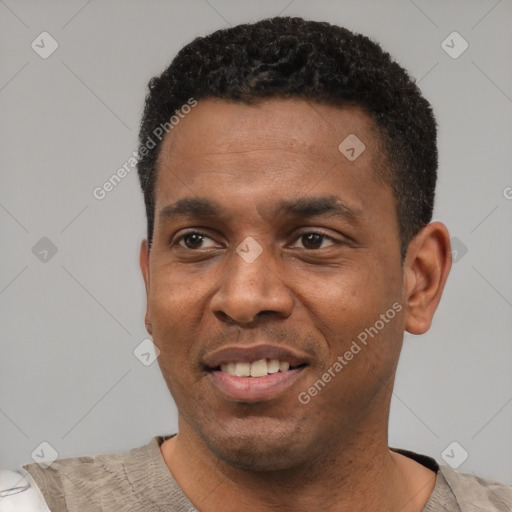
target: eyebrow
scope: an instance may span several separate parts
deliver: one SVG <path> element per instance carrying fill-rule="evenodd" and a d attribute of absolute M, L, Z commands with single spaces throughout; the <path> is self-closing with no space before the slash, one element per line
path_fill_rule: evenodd
<path fill-rule="evenodd" d="M 361 211 L 349 206 L 338 197 L 334 195 L 329 196 L 303 197 L 280 201 L 274 209 L 274 216 L 279 216 L 286 215 L 301 218 L 306 218 L 320 216 L 334 216 L 343 218 L 352 223 L 356 223 L 361 215 Z M 218 205 L 207 198 L 201 197 L 195 197 L 193 198 L 183 198 L 178 200 L 173 204 L 168 205 L 161 209 L 159 215 L 163 221 L 178 217 L 211 218 L 222 216 L 223 210 Z"/>

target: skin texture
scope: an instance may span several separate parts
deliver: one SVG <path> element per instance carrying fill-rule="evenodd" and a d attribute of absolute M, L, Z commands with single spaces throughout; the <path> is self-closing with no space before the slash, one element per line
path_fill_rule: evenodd
<path fill-rule="evenodd" d="M 451 266 L 449 235 L 443 223 L 428 224 L 410 243 L 404 265 L 400 261 L 400 244 L 393 192 L 375 171 L 382 161 L 376 133 L 370 118 L 356 107 L 339 108 L 295 99 L 271 99 L 252 105 L 212 99 L 202 100 L 164 139 L 157 170 L 155 231 L 150 252 L 146 239 L 141 244 L 140 262 L 147 293 L 146 326 L 160 352 L 159 367 L 179 410 L 179 434 L 160 448 L 167 466 L 193 504 L 203 512 L 241 510 L 420 511 L 434 488 L 435 474 L 417 463 L 388 449 L 387 438 L 390 400 L 405 329 L 415 335 L 428 331 Z M 202 363 L 209 353 L 226 346 L 252 346 L 262 343 L 288 347 L 307 358 L 307 365 L 289 387 L 272 398 L 255 403 L 228 400 L 217 391 Z M 298 394 L 307 390 L 348 350 L 358 334 L 377 322 L 396 302 L 403 307 L 308 404 L 299 403 Z M 334 196 L 354 211 L 354 218 L 329 214 L 304 218 L 274 211 L 279 201 Z M 186 197 L 210 199 L 222 210 L 217 217 L 166 217 L 160 214 L 166 206 Z M 348 161 L 337 148 L 349 134 L 355 134 L 367 147 L 355 161 Z M 263 250 L 251 264 L 243 260 L 235 250 L 250 235 Z M 180 237 L 193 229 L 206 235 L 202 238 Z"/>

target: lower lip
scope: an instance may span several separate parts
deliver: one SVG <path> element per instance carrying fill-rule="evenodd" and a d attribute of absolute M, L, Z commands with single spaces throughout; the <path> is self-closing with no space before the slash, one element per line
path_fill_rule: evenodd
<path fill-rule="evenodd" d="M 282 393 L 293 385 L 305 367 L 301 367 L 283 372 L 279 372 L 262 377 L 239 377 L 217 370 L 210 371 L 208 374 L 213 384 L 224 398 L 234 401 L 243 402 L 256 402 L 269 400 Z"/>

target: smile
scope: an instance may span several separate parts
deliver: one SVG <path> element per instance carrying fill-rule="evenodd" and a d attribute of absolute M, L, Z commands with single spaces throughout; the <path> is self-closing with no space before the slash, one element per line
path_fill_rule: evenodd
<path fill-rule="evenodd" d="M 250 363 L 244 362 L 233 362 L 221 365 L 220 370 L 223 372 L 233 376 L 242 377 L 255 377 L 259 378 L 264 377 L 270 374 L 274 374 L 280 372 L 284 372 L 290 370 L 290 363 L 286 361 L 280 361 L 276 359 L 269 360 L 261 359 Z"/>
<path fill-rule="evenodd" d="M 309 363 L 308 355 L 290 348 L 265 344 L 256 346 L 233 346 L 222 349 L 208 355 L 204 362 L 207 377 L 214 390 L 226 400 L 240 402 L 255 402 L 268 401 L 277 397 L 282 394 L 294 384 Z"/>
<path fill-rule="evenodd" d="M 306 367 L 305 365 L 298 367 L 267 374 L 256 378 L 249 376 L 240 376 L 232 375 L 221 370 L 214 370 L 208 373 L 209 380 L 217 392 L 225 399 L 230 401 L 250 403 L 268 401 L 277 397 L 282 394 L 292 386 Z"/>

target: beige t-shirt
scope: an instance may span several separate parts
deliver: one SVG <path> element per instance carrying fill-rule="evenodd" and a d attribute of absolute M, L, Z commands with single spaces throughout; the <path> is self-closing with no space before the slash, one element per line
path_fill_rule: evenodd
<path fill-rule="evenodd" d="M 70 458 L 57 460 L 44 470 L 37 463 L 23 466 L 31 475 L 44 495 L 51 512 L 192 512 L 197 511 L 178 485 L 166 465 L 159 446 L 172 435 L 154 437 L 148 444 L 122 453 Z M 512 488 L 503 484 L 456 471 L 447 466 L 441 466 L 431 457 L 404 450 L 390 448 L 395 451 L 413 459 L 437 473 L 436 483 L 433 491 L 422 512 L 512 512 Z"/>

